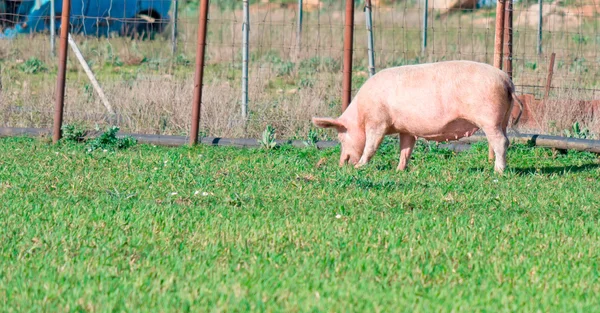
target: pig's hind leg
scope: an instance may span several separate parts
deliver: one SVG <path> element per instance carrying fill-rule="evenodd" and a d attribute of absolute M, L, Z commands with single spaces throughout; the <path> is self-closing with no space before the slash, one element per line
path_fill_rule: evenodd
<path fill-rule="evenodd" d="M 355 166 L 355 168 L 361 167 L 368 163 L 373 156 L 374 155 L 386 134 L 385 128 L 367 128 L 366 133 L 366 140 L 365 145 L 362 156 L 358 162 Z"/>
<path fill-rule="evenodd" d="M 497 127 L 483 128 L 489 143 L 490 147 L 492 148 L 495 155 L 495 171 L 499 173 L 503 173 L 505 169 L 506 165 L 506 153 L 509 145 L 509 141 L 505 130 L 501 127 Z"/>
<path fill-rule="evenodd" d="M 405 170 L 408 164 L 413 150 L 416 142 L 416 137 L 412 135 L 408 134 L 404 134 L 400 133 L 400 155 L 399 164 L 397 170 L 401 171 Z"/>

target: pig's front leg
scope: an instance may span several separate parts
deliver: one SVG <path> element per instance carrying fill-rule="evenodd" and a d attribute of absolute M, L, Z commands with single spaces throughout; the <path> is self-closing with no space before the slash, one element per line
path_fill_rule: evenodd
<path fill-rule="evenodd" d="M 412 135 L 408 134 L 400 134 L 400 157 L 399 164 L 397 170 L 401 171 L 405 170 L 408 164 L 413 150 L 416 142 L 416 137 Z"/>
<path fill-rule="evenodd" d="M 377 150 L 382 141 L 385 136 L 385 129 L 367 129 L 366 134 L 366 138 L 365 147 L 362 155 L 359 161 L 355 166 L 355 168 L 359 168 L 363 166 L 370 161 L 373 156 Z"/>

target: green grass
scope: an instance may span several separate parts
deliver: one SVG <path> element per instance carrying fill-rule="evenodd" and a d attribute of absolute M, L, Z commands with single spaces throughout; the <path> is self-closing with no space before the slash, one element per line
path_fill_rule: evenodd
<path fill-rule="evenodd" d="M 510 146 L 507 174 L 499 177 L 486 160 L 487 144 L 476 144 L 472 151 L 457 154 L 420 143 L 407 172 L 396 172 L 398 146 L 389 140 L 365 169 L 337 168 L 338 149 L 325 150 L 284 148 L 273 150 L 197 147 L 167 148 L 138 145 L 124 151 L 86 153 L 84 144 L 62 144 L 55 146 L 29 138 L 0 139 L 0 304 L 3 311 L 131 311 L 182 312 L 244 311 L 383 312 L 482 311 L 493 312 L 532 311 L 590 312 L 599 310 L 600 192 L 600 166 L 596 155 L 585 153 L 555 153 L 545 149 Z"/>

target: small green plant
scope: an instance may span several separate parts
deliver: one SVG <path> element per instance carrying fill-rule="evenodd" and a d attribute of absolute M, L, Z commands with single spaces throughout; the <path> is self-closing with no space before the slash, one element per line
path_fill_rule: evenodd
<path fill-rule="evenodd" d="M 584 58 L 575 58 L 569 68 L 570 71 L 576 73 L 587 73 L 589 70 L 586 59 Z"/>
<path fill-rule="evenodd" d="M 590 40 L 590 38 L 589 37 L 582 34 L 576 34 L 572 36 L 572 40 L 575 42 L 579 44 L 587 44 Z"/>
<path fill-rule="evenodd" d="M 280 63 L 274 65 L 278 77 L 286 76 L 290 75 L 293 71 L 295 67 L 295 63 L 288 61 Z"/>
<path fill-rule="evenodd" d="M 66 124 L 62 126 L 62 139 L 63 141 L 74 142 L 82 142 L 86 133 L 85 129 L 80 125 L 74 124 Z"/>
<path fill-rule="evenodd" d="M 307 140 L 303 142 L 306 146 L 311 147 L 316 147 L 316 143 L 318 142 L 319 136 L 319 132 L 313 128 L 310 128 L 307 135 Z"/>
<path fill-rule="evenodd" d="M 184 54 L 179 54 L 176 58 L 175 63 L 180 66 L 188 66 L 192 63 L 191 62 Z"/>
<path fill-rule="evenodd" d="M 587 139 L 591 139 L 593 135 L 591 133 L 588 128 L 582 128 L 579 123 L 580 122 L 575 122 L 570 130 L 564 130 L 564 134 L 565 136 L 570 138 Z"/>
<path fill-rule="evenodd" d="M 329 72 L 331 73 L 339 71 L 341 68 L 340 62 L 338 60 L 328 57 L 322 57 L 324 58 L 317 57 L 313 57 L 308 59 L 302 60 L 299 65 L 299 71 L 303 74 L 307 75 L 312 74 L 319 72 Z"/>
<path fill-rule="evenodd" d="M 537 62 L 533 61 L 535 62 L 529 62 L 529 61 L 525 63 L 525 67 L 531 70 L 535 70 L 534 71 L 538 68 L 538 66 Z"/>
<path fill-rule="evenodd" d="M 106 45 L 105 64 L 115 67 L 118 67 L 123 66 L 124 63 L 121 61 L 120 57 L 114 54 L 114 51 L 112 45 L 108 44 Z"/>
<path fill-rule="evenodd" d="M 262 148 L 269 150 L 275 149 L 276 145 L 276 137 L 275 130 L 272 126 L 268 125 L 265 130 L 262 134 L 262 139 L 258 141 L 260 142 Z"/>
<path fill-rule="evenodd" d="M 43 61 L 35 57 L 31 57 L 26 61 L 19 66 L 19 69 L 23 72 L 29 74 L 36 74 L 38 73 L 47 71 L 47 68 Z"/>
<path fill-rule="evenodd" d="M 115 126 L 111 126 L 106 131 L 96 138 L 90 141 L 87 147 L 87 152 L 92 152 L 99 149 L 108 151 L 121 150 L 129 148 L 137 144 L 137 140 L 131 136 L 127 136 L 122 138 L 118 138 L 117 135 L 119 128 Z"/>
<path fill-rule="evenodd" d="M 299 81 L 299 85 L 302 87 L 306 88 L 310 88 L 314 86 L 315 82 L 315 80 L 314 78 L 309 76 L 310 77 L 301 77 Z"/>

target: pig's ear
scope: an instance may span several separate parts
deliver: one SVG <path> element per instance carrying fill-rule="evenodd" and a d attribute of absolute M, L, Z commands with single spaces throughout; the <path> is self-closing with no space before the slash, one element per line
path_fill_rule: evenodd
<path fill-rule="evenodd" d="M 320 128 L 335 128 L 339 131 L 337 132 L 342 132 L 346 130 L 346 128 L 344 124 L 338 120 L 337 119 L 329 118 L 321 118 L 313 117 L 312 121 L 314 125 Z"/>

